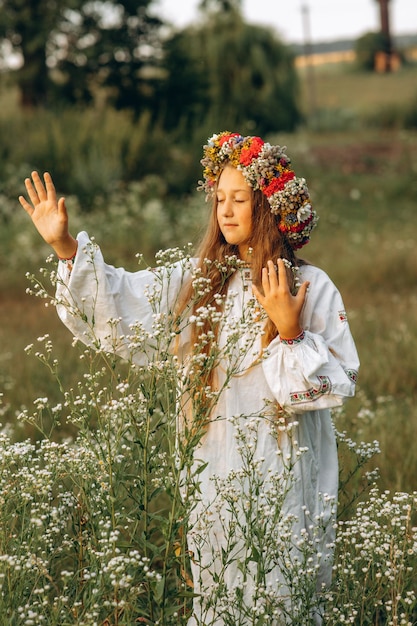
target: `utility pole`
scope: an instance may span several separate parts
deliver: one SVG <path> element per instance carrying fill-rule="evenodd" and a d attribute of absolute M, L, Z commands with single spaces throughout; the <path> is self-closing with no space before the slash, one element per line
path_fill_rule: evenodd
<path fill-rule="evenodd" d="M 307 84 L 308 97 L 310 114 L 314 116 L 316 112 L 316 99 L 315 80 L 312 56 L 311 34 L 310 21 L 310 14 L 308 4 L 303 4 L 301 8 L 303 28 L 304 50 L 305 62 L 306 62 Z"/>
<path fill-rule="evenodd" d="M 386 59 L 385 71 L 389 72 L 392 68 L 392 56 L 393 50 L 391 34 L 390 28 L 389 9 L 389 4 L 390 0 L 378 0 L 380 9 L 380 16 L 381 32 L 384 39 Z"/>
<path fill-rule="evenodd" d="M 387 40 L 390 40 L 390 31 L 389 10 L 388 6 L 389 4 L 389 0 L 378 0 L 380 7 L 380 12 L 381 32 L 386 36 Z"/>

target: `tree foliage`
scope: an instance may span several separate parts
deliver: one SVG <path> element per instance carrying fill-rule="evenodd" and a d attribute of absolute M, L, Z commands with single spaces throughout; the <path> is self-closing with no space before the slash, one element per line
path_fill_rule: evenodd
<path fill-rule="evenodd" d="M 384 34 L 381 32 L 369 32 L 358 38 L 355 44 L 355 48 L 356 62 L 360 69 L 368 71 L 373 71 L 375 67 L 375 56 L 379 51 L 386 52 L 386 40 Z"/>
<path fill-rule="evenodd" d="M 202 11 L 207 13 L 211 11 L 214 12 L 238 12 L 241 10 L 242 0 L 200 0 L 199 7 Z"/>
<path fill-rule="evenodd" d="M 158 32 L 161 23 L 159 19 L 150 16 L 147 10 L 151 0 L 121 0 L 117 2 L 104 2 L 84 3 L 77 15 L 78 20 L 66 21 L 67 38 L 67 52 L 63 58 L 59 60 L 60 46 L 56 49 L 57 69 L 65 81 L 64 94 L 67 100 L 82 101 L 92 99 L 97 89 L 104 89 L 108 101 L 118 108 L 131 108 L 138 112 L 146 108 L 153 95 L 153 84 L 157 78 L 157 68 L 160 57 L 160 38 Z"/>
<path fill-rule="evenodd" d="M 32 0 L 28 3 L 24 0 L 0 0 L 0 39 L 7 42 L 12 53 L 20 55 L 22 59 L 22 65 L 16 73 L 16 80 L 19 86 L 22 106 L 34 106 L 44 103 L 50 84 L 47 62 L 47 49 L 51 34 L 62 16 L 62 9 L 59 2 L 46 0 Z M 76 1 L 69 0 L 72 4 Z"/>
<path fill-rule="evenodd" d="M 35 106 L 61 100 L 84 103 L 92 100 L 97 89 L 103 87 L 116 107 L 130 106 L 139 110 L 150 97 L 149 86 L 152 82 L 149 76 L 149 67 L 157 65 L 159 40 L 157 33 L 161 23 L 159 19 L 152 17 L 148 11 L 151 0 L 71 0 L 33 0 L 29 3 L 25 0 L 0 0 L 0 39 L 8 42 L 13 51 L 21 56 L 22 64 L 15 77 L 20 90 L 22 105 Z"/>
<path fill-rule="evenodd" d="M 169 110 L 164 111 L 167 128 L 173 128 L 181 119 L 185 125 L 195 126 L 204 122 L 211 128 L 239 128 L 243 133 L 255 130 L 260 134 L 282 130 L 293 130 L 301 118 L 297 102 L 297 79 L 291 51 L 277 39 L 272 31 L 266 28 L 245 23 L 238 11 L 230 10 L 226 12 L 209 12 L 205 19 L 177 34 L 167 43 L 165 62 L 167 78 L 163 86 L 162 102 L 169 103 Z"/>
<path fill-rule="evenodd" d="M 100 100 L 117 109 L 131 109 L 137 119 L 144 113 L 163 130 L 175 130 L 179 137 L 184 129 L 238 128 L 243 132 L 264 133 L 295 128 L 300 116 L 297 104 L 297 82 L 291 50 L 281 43 L 270 29 L 245 23 L 241 14 L 241 0 L 204 0 L 200 1 L 201 18 L 196 24 L 167 37 L 160 20 L 151 14 L 152 0 L 84 0 L 0 0 L 0 43 L 7 41 L 14 52 L 20 55 L 22 63 L 14 75 L 20 91 L 22 105 L 26 107 L 86 104 Z"/>

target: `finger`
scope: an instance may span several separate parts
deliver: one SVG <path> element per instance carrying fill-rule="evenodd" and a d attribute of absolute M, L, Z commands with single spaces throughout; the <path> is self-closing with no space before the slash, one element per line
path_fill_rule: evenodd
<path fill-rule="evenodd" d="M 306 297 L 308 288 L 310 284 L 308 281 L 306 281 L 299 287 L 296 298 L 302 301 L 304 301 Z"/>
<path fill-rule="evenodd" d="M 279 279 L 279 283 L 284 287 L 288 288 L 288 279 L 285 262 L 282 258 L 278 258 L 277 261 L 277 266 Z"/>
<path fill-rule="evenodd" d="M 48 173 L 50 172 L 45 172 L 44 174 L 44 178 L 45 184 L 47 199 L 53 202 L 56 203 L 56 192 L 55 187 L 50 174 Z"/>
<path fill-rule="evenodd" d="M 277 272 L 272 260 L 267 260 L 267 267 L 262 269 L 262 285 L 264 289 L 270 290 L 278 287 L 278 277 Z"/>
<path fill-rule="evenodd" d="M 63 197 L 61 197 L 58 202 L 58 213 L 62 216 L 66 217 L 67 216 L 67 212 L 65 204 L 65 198 Z"/>
<path fill-rule="evenodd" d="M 40 202 L 39 197 L 34 187 L 30 178 L 26 178 L 24 182 L 29 198 L 31 201 L 34 207 Z"/>
<path fill-rule="evenodd" d="M 268 275 L 271 288 L 278 287 L 279 281 L 279 268 L 275 266 L 271 259 L 269 260 L 267 264 L 268 268 Z"/>
<path fill-rule="evenodd" d="M 43 201 L 47 199 L 47 196 L 45 188 L 43 183 L 38 173 L 35 171 L 36 172 L 32 172 L 32 180 L 40 201 Z"/>
<path fill-rule="evenodd" d="M 261 281 L 263 290 L 266 296 L 270 289 L 270 285 L 269 276 L 268 269 L 269 268 L 266 267 L 262 268 L 262 270 Z"/>
<path fill-rule="evenodd" d="M 30 205 L 24 197 L 25 196 L 19 196 L 18 199 L 21 205 L 26 212 L 27 212 L 31 217 L 34 211 L 33 207 Z"/>

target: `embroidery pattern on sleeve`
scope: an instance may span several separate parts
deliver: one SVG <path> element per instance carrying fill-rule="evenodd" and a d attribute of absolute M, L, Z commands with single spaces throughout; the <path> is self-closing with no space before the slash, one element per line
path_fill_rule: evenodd
<path fill-rule="evenodd" d="M 356 370 L 352 369 L 346 369 L 345 372 L 346 374 L 352 382 L 356 383 L 357 381 L 358 372 Z"/>
<path fill-rule="evenodd" d="M 343 310 L 338 312 L 340 322 L 347 322 L 347 316 L 346 311 Z"/>
<path fill-rule="evenodd" d="M 316 399 L 320 396 L 330 393 L 332 386 L 330 378 L 327 376 L 317 376 L 320 383 L 319 387 L 312 387 L 309 389 L 298 392 L 294 392 L 290 394 L 291 403 L 294 404 L 317 400 Z"/>

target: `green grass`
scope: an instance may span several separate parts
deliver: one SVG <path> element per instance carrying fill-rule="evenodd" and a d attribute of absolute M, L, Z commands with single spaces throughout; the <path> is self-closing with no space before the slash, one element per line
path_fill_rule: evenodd
<path fill-rule="evenodd" d="M 319 66 L 313 69 L 314 90 L 316 99 L 316 104 L 319 108 L 334 109 L 344 109 L 359 114 L 369 114 L 382 107 L 393 105 L 403 106 L 405 102 L 409 101 L 417 96 L 416 74 L 417 70 L 415 65 L 405 66 L 397 72 L 382 74 L 359 72 L 351 63 Z M 308 102 L 308 83 L 305 79 L 307 70 L 303 69 L 299 71 L 302 81 L 302 88 L 303 100 Z"/>

